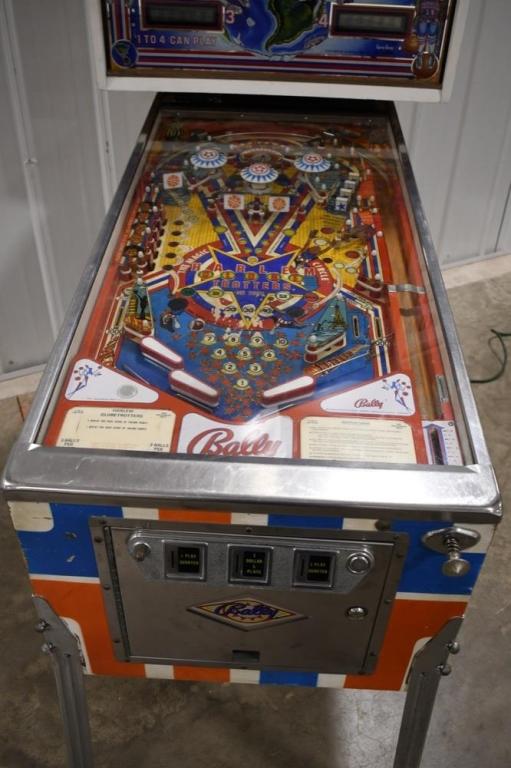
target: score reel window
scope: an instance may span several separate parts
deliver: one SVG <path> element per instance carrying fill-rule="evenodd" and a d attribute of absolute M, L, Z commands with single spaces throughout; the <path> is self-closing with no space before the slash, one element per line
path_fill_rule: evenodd
<path fill-rule="evenodd" d="M 330 31 L 331 36 L 348 36 L 378 38 L 389 38 L 400 39 L 405 37 L 411 32 L 414 18 L 414 8 L 375 10 L 374 6 L 340 6 L 334 5 L 332 9 L 332 17 Z"/>
<path fill-rule="evenodd" d="M 220 2 L 202 2 L 198 3 L 182 2 L 168 2 L 168 0 L 148 0 L 142 3 L 142 19 L 145 28 L 163 28 L 210 31 L 221 31 L 223 27 L 223 8 Z"/>

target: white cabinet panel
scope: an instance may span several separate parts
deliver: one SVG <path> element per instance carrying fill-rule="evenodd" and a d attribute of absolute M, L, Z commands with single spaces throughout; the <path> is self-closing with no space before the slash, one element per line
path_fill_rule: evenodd
<path fill-rule="evenodd" d="M 139 92 L 133 93 L 127 92 L 108 92 L 106 96 L 108 100 L 108 106 L 111 127 L 110 136 L 113 152 L 113 167 L 116 184 L 120 180 L 139 133 L 155 95 L 151 92 Z"/>
<path fill-rule="evenodd" d="M 410 151 L 411 141 L 413 136 L 415 127 L 415 123 L 417 116 L 417 105 L 413 103 L 407 103 L 405 102 L 397 105 L 397 109 L 404 137 Z"/>

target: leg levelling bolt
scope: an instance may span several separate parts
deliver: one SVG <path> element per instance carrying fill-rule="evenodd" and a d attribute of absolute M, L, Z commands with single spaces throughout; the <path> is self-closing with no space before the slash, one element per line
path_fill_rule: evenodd
<path fill-rule="evenodd" d="M 44 643 L 41 648 L 42 652 L 46 654 L 51 654 L 55 650 L 55 646 L 54 644 L 50 642 L 51 643 Z"/>
<path fill-rule="evenodd" d="M 454 577 L 460 577 L 466 575 L 470 569 L 470 563 L 465 559 L 460 556 L 460 545 L 455 536 L 446 536 L 445 543 L 448 555 L 448 559 L 443 563 L 442 570 L 445 576 Z"/>

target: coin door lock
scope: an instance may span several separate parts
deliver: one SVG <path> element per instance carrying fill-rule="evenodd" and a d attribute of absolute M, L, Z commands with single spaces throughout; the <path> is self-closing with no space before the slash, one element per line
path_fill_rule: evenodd
<path fill-rule="evenodd" d="M 148 543 L 143 541 L 136 541 L 131 548 L 131 552 L 130 553 L 135 560 L 140 562 L 144 560 L 150 553 L 151 549 Z"/>
<path fill-rule="evenodd" d="M 480 541 L 480 534 L 475 531 L 457 526 L 448 528 L 440 529 L 426 533 L 422 538 L 423 545 L 434 551 L 447 555 L 447 559 L 442 566 L 442 571 L 444 575 L 451 577 L 460 577 L 466 575 L 469 571 L 471 566 L 469 561 L 461 557 L 460 553 L 475 546 Z"/>

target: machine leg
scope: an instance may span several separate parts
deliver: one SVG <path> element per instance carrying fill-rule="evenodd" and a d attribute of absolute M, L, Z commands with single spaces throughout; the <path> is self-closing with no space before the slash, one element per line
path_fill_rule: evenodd
<path fill-rule="evenodd" d="M 83 681 L 83 673 L 79 650 L 76 640 L 70 631 L 45 600 L 39 597 L 33 598 L 40 619 L 35 629 L 44 635 L 45 643 L 42 648 L 52 659 L 63 721 L 69 768 L 93 768 L 93 757 L 87 705 Z M 462 618 L 453 618 L 416 654 L 409 673 L 408 688 L 393 768 L 419 768 L 440 678 L 451 673 L 447 661 L 449 654 L 458 653 L 459 647 L 455 639 L 462 623 Z"/>
<path fill-rule="evenodd" d="M 59 703 L 63 722 L 69 768 L 93 768 L 93 758 L 92 747 L 80 652 L 75 638 L 64 623 L 54 612 L 48 603 L 43 598 L 37 597 L 33 598 L 39 619 L 35 629 L 44 635 L 43 651 L 49 655 L 52 661 L 57 687 Z"/>
<path fill-rule="evenodd" d="M 462 623 L 462 618 L 455 617 L 449 620 L 437 635 L 430 639 L 426 644 L 414 657 L 408 679 L 408 687 L 394 763 L 394 768 L 419 768 L 440 678 L 451 673 L 451 669 L 447 662 L 449 655 L 459 652 L 459 646 L 455 639 Z"/>

